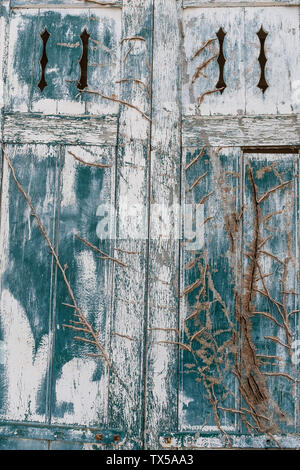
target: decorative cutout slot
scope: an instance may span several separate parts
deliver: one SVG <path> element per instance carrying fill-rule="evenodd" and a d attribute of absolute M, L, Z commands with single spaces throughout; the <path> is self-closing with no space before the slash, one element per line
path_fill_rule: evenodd
<path fill-rule="evenodd" d="M 224 39 L 227 33 L 226 34 L 221 26 L 219 30 L 216 34 L 217 37 L 219 42 L 219 53 L 217 61 L 219 65 L 219 79 L 216 85 L 216 89 L 219 89 L 221 94 L 222 94 L 224 90 L 227 86 L 224 80 L 224 68 L 226 60 L 223 51 L 223 47 Z"/>
<path fill-rule="evenodd" d="M 40 60 L 41 68 L 42 72 L 41 74 L 41 78 L 38 84 L 38 86 L 42 92 L 47 85 L 47 83 L 45 79 L 45 71 L 48 61 L 46 49 L 47 42 L 51 34 L 47 31 L 46 27 L 43 32 L 40 35 L 43 42 L 43 49 L 42 56 Z"/>
<path fill-rule="evenodd" d="M 81 58 L 79 62 L 81 73 L 80 79 L 78 82 L 77 87 L 79 90 L 83 90 L 87 87 L 88 83 L 87 84 L 88 68 L 88 45 L 90 36 L 85 28 L 80 37 L 82 41 L 82 54 Z"/>
<path fill-rule="evenodd" d="M 268 33 L 264 31 L 263 27 L 261 26 L 260 30 L 258 31 L 257 35 L 259 38 L 261 47 L 260 50 L 260 54 L 258 58 L 261 70 L 261 74 L 259 82 L 257 86 L 261 89 L 263 93 L 264 93 L 269 86 L 266 80 L 265 75 L 265 68 L 267 60 L 265 53 L 265 47 L 264 49 L 266 37 L 268 36 Z"/>

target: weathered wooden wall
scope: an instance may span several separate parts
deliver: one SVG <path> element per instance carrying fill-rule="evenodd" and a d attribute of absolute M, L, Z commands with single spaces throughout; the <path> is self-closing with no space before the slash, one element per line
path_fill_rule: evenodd
<path fill-rule="evenodd" d="M 89 448 L 140 449 L 222 447 L 299 447 L 299 369 L 297 363 L 299 336 L 299 147 L 300 7 L 296 1 L 171 0 L 75 1 L 4 0 L 1 4 L 0 33 L 1 182 L 0 261 L 0 448 L 72 449 Z M 80 36 L 85 29 L 90 36 L 88 44 L 88 88 L 78 90 L 82 44 Z M 261 45 L 257 34 L 262 26 L 266 33 L 265 48 L 267 89 L 259 89 Z M 41 32 L 50 32 L 46 47 L 45 88 L 40 90 L 42 46 Z M 225 90 L 219 91 L 221 44 L 217 37 L 222 27 Z"/>

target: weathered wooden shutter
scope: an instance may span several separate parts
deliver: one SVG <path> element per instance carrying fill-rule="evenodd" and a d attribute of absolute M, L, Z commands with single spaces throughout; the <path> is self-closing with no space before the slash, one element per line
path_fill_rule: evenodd
<path fill-rule="evenodd" d="M 132 448 L 271 447 L 299 447 L 299 189 L 299 5 L 292 0 L 274 1 L 129 0 L 94 3 L 62 0 L 44 2 L 2 1 L 0 56 L 1 137 L 3 142 L 1 192 L 0 438 L 0 448 Z M 100 352 L 91 335 L 71 327 L 82 328 L 81 310 L 99 336 Z M 65 280 L 71 287 L 79 311 L 71 307 L 73 300 Z M 49 237 L 49 243 L 41 231 L 41 223 Z"/>
<path fill-rule="evenodd" d="M 299 447 L 299 219 L 299 46 L 299 7 L 297 2 L 267 2 L 249 2 L 184 0 L 180 2 L 156 2 L 154 25 L 154 49 L 152 186 L 153 198 L 168 206 L 171 234 L 156 243 L 150 238 L 149 271 L 149 324 L 151 335 L 147 377 L 146 418 L 149 428 L 148 447 L 156 447 L 158 430 L 163 448 L 242 447 Z M 150 236 L 159 225 L 159 219 L 152 210 L 150 221 Z M 181 202 L 181 221 L 176 224 L 178 213 L 174 203 Z M 182 243 L 177 241 L 181 230 Z"/>
<path fill-rule="evenodd" d="M 66 1 L 26 2 L 17 0 L 1 4 L 1 97 L 3 150 L 1 198 L 1 399 L 0 448 L 79 448 L 127 446 L 139 448 L 142 444 L 142 413 L 145 275 L 146 271 L 147 217 L 142 213 L 138 223 L 129 214 L 134 203 L 147 212 L 147 187 L 149 135 L 152 2 L 105 2 L 101 5 Z M 62 272 L 64 271 L 78 306 L 86 317 L 104 351 L 97 349 L 94 337 L 88 333 L 76 308 Z M 49 238 L 48 244 L 34 215 L 35 210 Z M 31 207 L 14 180 L 14 176 L 30 199 Z M 57 254 L 62 270 L 55 262 L 50 244 Z M 129 104 L 120 109 L 120 99 Z"/>

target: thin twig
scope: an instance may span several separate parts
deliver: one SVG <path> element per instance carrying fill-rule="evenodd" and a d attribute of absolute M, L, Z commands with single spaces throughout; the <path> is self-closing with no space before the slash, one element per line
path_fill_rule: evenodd
<path fill-rule="evenodd" d="M 124 338 L 125 338 L 131 341 L 135 341 L 134 338 L 131 337 L 127 335 L 121 334 L 116 332 L 112 332 L 112 335 L 118 336 Z"/>
<path fill-rule="evenodd" d="M 282 372 L 263 372 L 264 375 L 269 376 L 282 376 L 294 382 L 299 382 L 299 380 L 292 378 L 289 374 Z"/>
<path fill-rule="evenodd" d="M 207 65 L 218 57 L 218 54 L 216 54 L 204 62 L 199 66 L 197 67 L 195 72 L 192 78 L 191 83 L 191 84 L 195 84 L 194 83 L 199 76 L 202 70 L 207 67 Z"/>
<path fill-rule="evenodd" d="M 112 261 L 122 266 L 127 268 L 129 266 L 119 260 L 110 256 L 106 253 L 102 251 L 97 247 L 83 238 L 75 234 L 75 237 L 84 243 L 84 244 L 103 256 L 99 257 L 99 258 L 103 259 L 107 259 Z"/>
<path fill-rule="evenodd" d="M 144 42 L 146 41 L 144 37 L 140 36 L 134 36 L 132 37 L 126 37 L 121 39 L 120 43 L 121 45 L 124 41 L 128 41 L 137 40 L 144 41 Z"/>
<path fill-rule="evenodd" d="M 265 339 L 270 339 L 272 341 L 276 342 L 286 348 L 289 349 L 289 346 L 285 344 L 281 341 L 280 342 L 279 338 L 270 336 L 264 336 Z"/>
<path fill-rule="evenodd" d="M 122 104 L 136 110 L 137 111 L 147 120 L 150 122 L 152 122 L 150 118 L 141 110 L 136 106 L 123 100 L 110 96 L 105 95 L 100 92 L 93 90 L 81 90 L 80 93 L 84 93 L 97 95 L 103 98 L 104 99 Z"/>
<path fill-rule="evenodd" d="M 187 191 L 189 192 L 193 190 L 200 182 L 208 173 L 208 171 L 205 172 L 205 173 L 201 175 L 196 179 L 192 185 Z"/>
<path fill-rule="evenodd" d="M 268 198 L 271 194 L 279 189 L 280 189 L 293 182 L 293 180 L 289 180 L 289 181 L 283 183 L 277 186 L 272 188 L 269 190 L 257 200 L 258 205 L 259 204 Z"/>
<path fill-rule="evenodd" d="M 201 95 L 199 96 L 197 100 L 198 104 L 199 107 L 202 103 L 205 96 L 211 94 L 215 93 L 219 91 L 221 91 L 226 88 L 224 87 L 220 87 L 222 88 L 218 88 L 211 90 L 209 90 L 205 92 Z"/>
<path fill-rule="evenodd" d="M 171 341 L 164 340 L 166 341 L 158 341 L 157 344 L 166 344 L 177 345 L 183 349 L 188 350 L 190 352 L 192 351 L 191 347 L 187 345 L 186 345 L 183 343 Z"/>
<path fill-rule="evenodd" d="M 76 160 L 85 165 L 93 167 L 104 168 L 109 168 L 113 166 L 113 164 L 103 164 L 97 163 L 87 162 L 82 159 L 74 154 L 73 152 L 69 151 L 68 150 L 68 154 L 69 154 Z"/>
<path fill-rule="evenodd" d="M 208 40 L 201 46 L 197 51 L 196 49 L 196 51 L 191 58 L 192 61 L 195 57 L 196 57 L 210 44 L 215 41 L 216 41 L 217 38 L 213 38 Z"/>
<path fill-rule="evenodd" d="M 191 166 L 192 166 L 204 155 L 205 149 L 206 147 L 204 146 L 201 150 L 199 154 L 190 162 L 186 165 L 184 169 L 185 169 L 186 172 Z"/>

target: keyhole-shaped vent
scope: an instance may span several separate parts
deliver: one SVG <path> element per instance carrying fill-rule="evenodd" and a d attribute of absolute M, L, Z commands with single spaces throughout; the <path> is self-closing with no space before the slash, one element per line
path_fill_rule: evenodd
<path fill-rule="evenodd" d="M 80 79 L 78 82 L 77 87 L 79 90 L 83 90 L 87 87 L 88 83 L 87 81 L 88 71 L 88 45 L 90 36 L 85 28 L 80 37 L 82 42 L 82 54 L 81 58 L 79 62 L 81 73 Z"/>
<path fill-rule="evenodd" d="M 47 42 L 51 34 L 47 31 L 46 27 L 43 32 L 40 35 L 43 42 L 43 49 L 42 56 L 40 60 L 41 68 L 41 78 L 38 84 L 38 86 L 42 92 L 47 85 L 47 83 L 45 79 L 45 71 L 48 61 L 46 49 Z"/>
<path fill-rule="evenodd" d="M 264 31 L 262 25 L 257 35 L 259 37 L 260 43 L 260 54 L 258 58 L 259 64 L 260 64 L 261 72 L 260 79 L 258 84 L 257 86 L 262 90 L 263 94 L 269 86 L 266 80 L 265 73 L 265 68 L 267 60 L 265 53 L 265 42 L 266 38 L 268 35 L 268 33 Z"/>
<path fill-rule="evenodd" d="M 223 51 L 223 47 L 224 39 L 226 35 L 226 34 L 221 26 L 219 30 L 216 34 L 217 37 L 219 42 L 219 53 L 217 61 L 219 65 L 219 79 L 216 85 L 216 89 L 219 89 L 221 94 L 222 94 L 227 85 L 226 84 L 224 80 L 224 69 L 226 60 Z"/>

